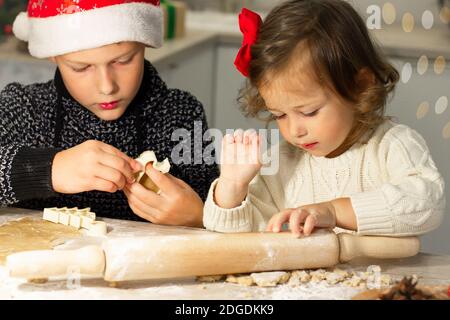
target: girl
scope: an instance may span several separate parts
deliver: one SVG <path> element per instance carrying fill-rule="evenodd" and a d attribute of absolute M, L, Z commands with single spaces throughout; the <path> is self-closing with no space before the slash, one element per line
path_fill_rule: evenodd
<path fill-rule="evenodd" d="M 344 229 L 366 235 L 381 235 L 402 236 L 423 234 L 436 228 L 441 223 L 445 206 L 444 182 L 435 165 L 425 142 L 417 132 L 404 125 L 395 124 L 384 116 L 385 105 L 399 78 L 398 72 L 391 66 L 372 42 L 362 19 L 348 3 L 338 0 L 295 0 L 283 3 L 274 9 L 263 23 L 256 14 L 244 9 L 240 17 L 241 29 L 244 33 L 244 44 L 236 61 L 236 67 L 250 80 L 242 95 L 245 112 L 252 117 L 269 110 L 285 141 L 279 144 L 279 169 L 276 175 L 264 176 L 259 173 L 261 166 L 260 156 L 251 162 L 252 154 L 259 154 L 259 138 L 255 132 L 238 130 L 223 140 L 220 176 L 211 186 L 204 210 L 204 225 L 209 229 L 223 232 L 280 231 L 286 222 L 294 235 L 309 235 L 317 227 Z"/>
<path fill-rule="evenodd" d="M 219 174 L 215 165 L 172 164 L 171 175 L 163 175 L 149 166 L 146 171 L 163 192 L 158 195 L 133 182 L 133 173 L 143 169 L 135 159 L 145 150 L 154 150 L 159 160 L 170 157 L 173 147 L 179 142 L 171 141 L 173 131 L 180 128 L 193 132 L 195 120 L 202 123 L 203 130 L 208 130 L 202 105 L 189 93 L 167 88 L 150 62 L 144 59 L 145 47 L 160 47 L 162 43 L 162 13 L 157 0 L 81 0 L 77 1 L 57 0 L 30 0 L 27 13 L 20 13 L 12 27 L 17 38 L 28 41 L 31 55 L 40 58 L 48 58 L 57 65 L 54 79 L 48 82 L 25 86 L 17 83 L 9 84 L 0 94 L 0 204 L 25 208 L 40 209 L 47 207 L 89 207 L 100 216 L 127 219 L 142 219 L 161 224 L 202 226 L 203 202 L 207 192 L 206 187 Z"/>

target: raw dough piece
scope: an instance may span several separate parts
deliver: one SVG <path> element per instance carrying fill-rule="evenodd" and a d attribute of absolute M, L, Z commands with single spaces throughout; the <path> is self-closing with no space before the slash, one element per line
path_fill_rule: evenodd
<path fill-rule="evenodd" d="M 391 276 L 387 275 L 381 275 L 381 285 L 382 287 L 386 286 L 390 286 L 393 282 Z"/>
<path fill-rule="evenodd" d="M 35 219 L 28 217 L 17 220 L 8 222 L 0 226 L 0 264 L 4 264 L 7 256 L 13 253 L 32 250 L 42 250 L 51 249 L 56 246 L 63 243 L 68 239 L 78 237 L 81 235 L 78 231 L 71 227 L 60 224 L 56 224 L 40 219 Z"/>
<path fill-rule="evenodd" d="M 351 273 L 345 270 L 339 269 L 340 268 L 336 268 L 332 270 L 332 272 L 337 274 L 341 277 L 343 278 L 341 279 L 346 279 L 350 277 L 351 277 Z"/>
<path fill-rule="evenodd" d="M 88 232 L 90 235 L 99 236 L 105 236 L 107 233 L 107 226 L 105 222 L 101 221 L 95 221 L 91 223 L 89 227 Z"/>
<path fill-rule="evenodd" d="M 326 279 L 326 270 L 322 269 L 317 269 L 319 270 L 311 271 L 310 273 L 311 277 L 311 281 L 314 282 L 318 282 L 322 281 Z"/>
<path fill-rule="evenodd" d="M 333 285 L 340 283 L 351 277 L 351 274 L 349 272 L 339 269 L 335 269 L 331 272 L 326 272 L 325 279 L 326 280 L 328 284 Z"/>
<path fill-rule="evenodd" d="M 249 276 L 253 279 L 251 281 L 247 275 L 229 275 L 226 281 L 246 285 L 251 285 L 254 283 L 260 286 L 273 286 L 285 283 L 292 287 L 304 285 L 310 283 L 315 283 L 325 281 L 330 285 L 343 285 L 353 287 L 365 287 L 371 285 L 377 285 L 384 287 L 392 283 L 392 278 L 388 275 L 382 275 L 380 266 L 374 266 L 370 271 L 364 272 L 347 271 L 337 268 L 327 271 L 323 269 L 313 270 L 298 270 L 290 272 L 273 272 L 253 273 Z M 281 276 L 280 281 L 275 281 L 277 276 Z M 376 277 L 378 272 L 380 272 L 379 280 Z"/>
<path fill-rule="evenodd" d="M 298 286 L 304 283 L 306 283 L 310 281 L 312 276 L 305 271 L 303 270 L 299 270 L 297 271 L 293 271 L 291 274 L 288 284 L 290 286 Z"/>
<path fill-rule="evenodd" d="M 349 279 L 344 281 L 343 284 L 347 286 L 354 287 L 358 287 L 365 284 L 362 278 L 358 276 L 353 276 L 353 277 Z"/>
<path fill-rule="evenodd" d="M 170 172 L 170 164 L 167 158 L 162 162 L 158 162 L 155 153 L 152 151 L 144 151 L 136 160 L 143 166 L 144 170 L 139 172 L 135 174 L 136 181 L 141 184 L 148 189 L 154 192 L 159 194 L 161 192 L 159 188 L 145 173 L 145 169 L 148 163 L 152 163 L 152 167 L 164 174 Z"/>
<path fill-rule="evenodd" d="M 241 275 L 237 274 L 239 275 L 228 275 L 226 279 L 226 282 L 235 283 L 240 285 L 251 286 L 255 283 L 254 282 L 253 277 L 252 277 L 248 275 Z"/>
<path fill-rule="evenodd" d="M 277 272 L 269 272 L 253 273 L 250 275 L 253 279 L 256 284 L 261 287 L 273 287 L 278 285 L 279 284 L 283 284 L 285 283 L 289 280 L 290 276 L 290 272 L 279 271 Z"/>
<path fill-rule="evenodd" d="M 290 272 L 279 271 L 277 272 L 266 272 L 247 274 L 228 275 L 225 281 L 247 286 L 256 285 L 264 287 L 268 287 L 286 283 L 292 287 L 300 286 L 305 284 L 325 281 L 329 285 L 343 285 L 351 287 L 364 287 L 375 286 L 384 287 L 389 286 L 392 282 L 391 276 L 385 274 L 381 274 L 381 268 L 378 266 L 372 266 L 365 272 L 360 272 L 343 270 L 338 268 L 326 270 L 322 269 L 314 270 L 298 270 Z M 223 280 L 225 276 L 221 275 L 205 276 L 197 277 L 197 281 L 204 282 L 213 282 Z"/>

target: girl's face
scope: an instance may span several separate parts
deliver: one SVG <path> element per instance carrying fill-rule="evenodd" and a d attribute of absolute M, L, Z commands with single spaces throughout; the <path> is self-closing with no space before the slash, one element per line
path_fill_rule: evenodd
<path fill-rule="evenodd" d="M 346 151 L 341 147 L 353 127 L 354 117 L 351 104 L 343 100 L 331 90 L 326 89 L 305 72 L 294 72 L 299 68 L 294 68 L 271 78 L 266 76 L 267 84 L 259 89 L 261 95 L 265 101 L 268 111 L 272 113 L 277 122 L 281 133 L 285 140 L 291 144 L 306 151 L 315 156 L 335 157 Z"/>
<path fill-rule="evenodd" d="M 116 120 L 122 116 L 133 99 L 136 95 L 140 87 L 144 71 L 144 59 L 145 45 L 135 42 L 124 42 L 63 55 L 50 59 L 57 64 L 62 76 L 65 86 L 73 98 L 99 118 L 107 121 Z"/>

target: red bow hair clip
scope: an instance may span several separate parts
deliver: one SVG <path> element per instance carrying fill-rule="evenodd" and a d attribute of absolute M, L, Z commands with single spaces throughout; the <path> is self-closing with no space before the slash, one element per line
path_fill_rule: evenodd
<path fill-rule="evenodd" d="M 251 59 L 251 46 L 256 42 L 260 27 L 262 23 L 261 17 L 256 13 L 250 10 L 243 8 L 239 16 L 239 23 L 240 29 L 244 37 L 243 41 L 242 46 L 238 53 L 234 64 L 239 71 L 246 77 L 250 76 L 249 75 L 249 67 Z"/>

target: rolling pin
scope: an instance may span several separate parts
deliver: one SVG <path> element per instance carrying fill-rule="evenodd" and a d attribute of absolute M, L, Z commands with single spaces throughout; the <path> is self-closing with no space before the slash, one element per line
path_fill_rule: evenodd
<path fill-rule="evenodd" d="M 30 279 L 38 279 L 52 277 L 65 277 L 71 272 L 76 272 L 81 275 L 92 276 L 103 276 L 105 264 L 105 259 L 103 250 L 99 246 L 91 245 L 75 250 L 39 250 L 19 252 L 8 256 L 6 264 L 9 270 L 11 276 L 24 277 Z"/>
<path fill-rule="evenodd" d="M 350 234 L 337 234 L 328 230 L 318 230 L 308 237 L 294 238 L 290 232 L 276 233 L 249 233 L 227 234 L 213 233 L 139 237 L 141 238 L 114 238 L 108 239 L 95 249 L 91 247 L 87 256 L 84 248 L 70 251 L 56 250 L 21 252 L 8 256 L 6 264 L 12 276 L 33 279 L 61 275 L 65 268 L 72 267 L 78 263 L 80 270 L 89 271 L 92 275 L 101 273 L 106 281 L 117 282 L 131 280 L 163 279 L 210 275 L 261 272 L 265 271 L 311 269 L 332 267 L 337 264 L 347 262 L 357 257 L 363 257 L 384 259 L 389 258 L 404 258 L 416 255 L 421 247 L 417 237 L 398 238 L 371 236 L 358 236 Z M 99 263 L 104 257 L 103 264 Z"/>

